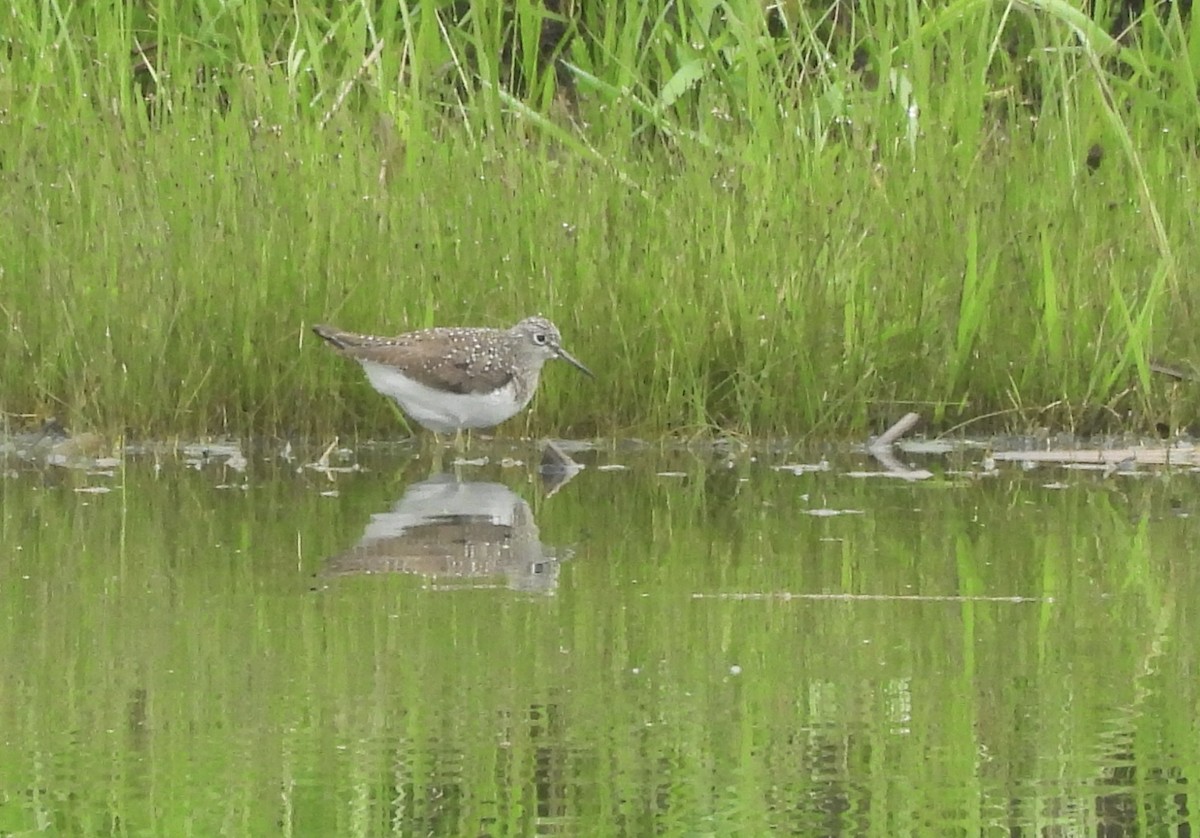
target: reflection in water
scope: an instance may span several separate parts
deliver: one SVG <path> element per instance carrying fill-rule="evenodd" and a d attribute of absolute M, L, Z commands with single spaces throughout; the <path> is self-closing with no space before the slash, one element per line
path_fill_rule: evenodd
<path fill-rule="evenodd" d="M 446 474 L 405 489 L 390 476 L 426 466 L 408 446 L 377 452 L 332 494 L 325 476 L 282 455 L 249 455 L 236 492 L 226 491 L 237 451 L 211 446 L 129 462 L 106 477 L 98 468 L 32 470 L 0 453 L 12 475 L 0 477 L 0 730 L 0 833 L 196 835 L 934 835 L 1194 835 L 1200 637 L 1200 485 L 1189 471 L 1153 475 L 988 466 L 982 448 L 951 455 L 900 449 L 905 467 L 934 473 L 921 481 L 849 475 L 880 472 L 864 452 L 790 450 L 738 458 L 617 446 L 580 455 L 589 468 L 550 501 L 488 482 L 461 483 Z M 312 572 L 402 572 L 500 589 L 460 596 L 431 595 L 419 579 L 338 580 L 325 595 L 311 595 Z M 559 541 L 579 540 L 590 554 L 556 590 L 555 563 L 538 532 Z M 512 466 L 469 465 L 475 479 L 511 483 Z M 505 586 L 558 592 L 556 597 L 514 597 Z"/>
<path fill-rule="evenodd" d="M 459 580 L 455 587 L 486 587 L 488 580 L 503 577 L 510 589 L 551 594 L 557 586 L 559 561 L 551 549 L 541 543 L 532 511 L 527 502 L 502 483 L 463 481 L 450 474 L 444 473 L 410 485 L 390 511 L 373 514 L 357 545 L 329 559 L 322 575 L 346 575 L 380 573 L 411 573 L 442 580 Z"/>

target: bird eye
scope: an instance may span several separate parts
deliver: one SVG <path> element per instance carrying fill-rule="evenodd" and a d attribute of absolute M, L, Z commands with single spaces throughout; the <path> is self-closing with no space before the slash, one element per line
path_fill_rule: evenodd
<path fill-rule="evenodd" d="M 541 332 L 537 332 L 533 334 L 533 340 L 535 344 L 540 345 L 546 345 L 548 341 L 548 334 Z"/>

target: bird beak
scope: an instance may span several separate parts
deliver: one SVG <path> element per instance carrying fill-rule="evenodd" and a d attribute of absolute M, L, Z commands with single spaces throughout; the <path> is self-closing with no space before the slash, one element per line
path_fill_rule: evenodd
<path fill-rule="evenodd" d="M 564 349 L 558 346 L 557 351 L 558 356 L 572 365 L 591 378 L 595 378 L 594 373 Z"/>

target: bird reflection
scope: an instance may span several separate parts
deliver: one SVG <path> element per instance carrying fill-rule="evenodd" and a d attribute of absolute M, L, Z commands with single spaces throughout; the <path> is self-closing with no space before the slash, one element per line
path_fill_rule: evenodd
<path fill-rule="evenodd" d="M 553 549 L 542 544 L 530 505 L 501 483 L 463 481 L 446 472 L 410 485 L 391 510 L 373 515 L 357 545 L 329 559 L 322 575 L 331 576 L 383 573 L 419 574 L 444 587 L 489 587 L 501 581 L 510 589 L 538 593 L 553 593 L 557 586 L 560 560 Z"/>

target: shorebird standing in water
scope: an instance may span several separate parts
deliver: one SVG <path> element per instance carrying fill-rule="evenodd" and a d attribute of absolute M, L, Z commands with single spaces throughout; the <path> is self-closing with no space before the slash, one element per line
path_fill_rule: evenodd
<path fill-rule="evenodd" d="M 542 367 L 548 361 L 559 357 L 593 378 L 593 373 L 562 347 L 560 332 L 551 321 L 537 316 L 525 318 L 509 329 L 462 327 L 435 327 L 387 338 L 346 332 L 327 325 L 314 325 L 312 330 L 342 354 L 359 362 L 375 390 L 395 400 L 405 414 L 423 427 L 438 434 L 496 426 L 525 408 L 535 393 Z"/>

